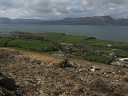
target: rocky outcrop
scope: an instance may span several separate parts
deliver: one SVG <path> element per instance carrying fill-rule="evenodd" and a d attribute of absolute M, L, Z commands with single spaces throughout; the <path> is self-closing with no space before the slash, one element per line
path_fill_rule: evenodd
<path fill-rule="evenodd" d="M 0 75 L 0 86 L 8 90 L 16 90 L 16 85 L 14 80 L 10 78 L 5 77 L 1 72 Z"/>
<path fill-rule="evenodd" d="M 16 88 L 17 87 L 15 82 L 14 79 L 9 78 L 5 76 L 1 73 L 0 74 L 0 96 L 14 96 L 14 95 Z"/>

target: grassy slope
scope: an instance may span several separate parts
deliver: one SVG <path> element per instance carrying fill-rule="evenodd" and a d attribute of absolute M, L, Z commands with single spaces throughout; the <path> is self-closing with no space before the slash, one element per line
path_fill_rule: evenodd
<path fill-rule="evenodd" d="M 71 43 L 75 45 L 80 45 L 85 46 L 82 48 L 86 49 L 86 52 L 80 52 L 79 47 L 77 49 L 76 54 L 79 55 L 84 58 L 88 60 L 93 61 L 105 63 L 109 62 L 106 60 L 111 60 L 111 56 L 108 55 L 114 52 L 117 56 L 122 57 L 128 57 L 128 43 L 116 42 L 101 40 L 99 40 L 93 37 L 79 36 L 67 35 L 63 33 L 44 33 L 43 35 L 42 34 L 36 35 L 29 36 L 29 39 L 28 38 L 26 39 L 28 36 L 24 36 L 22 38 L 4 38 L 0 38 L 0 46 L 3 47 L 9 47 L 20 48 L 26 50 L 38 51 L 43 52 L 53 52 L 58 50 L 58 44 L 62 43 Z M 107 47 L 108 43 L 110 46 L 110 44 L 112 45 L 111 47 Z M 41 37 L 41 35 L 43 36 Z M 39 39 L 38 37 L 39 35 Z"/>

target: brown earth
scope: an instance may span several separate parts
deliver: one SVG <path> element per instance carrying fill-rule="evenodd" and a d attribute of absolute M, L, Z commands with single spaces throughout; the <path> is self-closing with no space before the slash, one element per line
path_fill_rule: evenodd
<path fill-rule="evenodd" d="M 2 48 L 0 50 L 0 72 L 9 78 L 11 78 L 16 81 L 16 85 L 20 87 L 20 89 L 24 95 L 25 96 L 128 96 L 128 69 L 123 67 L 103 64 L 98 64 L 94 62 L 89 62 L 84 60 L 76 59 L 72 59 L 67 63 L 69 64 L 64 64 L 63 60 L 52 56 L 47 54 L 34 52 L 19 51 L 14 49 Z M 6 96 L 4 95 L 0 95 L 1 96 Z M 0 87 L 2 87 L 1 84 Z"/>

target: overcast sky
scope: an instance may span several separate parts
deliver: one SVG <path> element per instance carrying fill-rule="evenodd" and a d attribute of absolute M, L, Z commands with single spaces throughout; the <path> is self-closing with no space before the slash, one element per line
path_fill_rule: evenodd
<path fill-rule="evenodd" d="M 120 17 L 124 18 L 128 17 L 128 0 L 0 0 L 0 17 L 4 17 L 19 18 L 33 18 L 50 19 L 57 19 L 69 17 L 73 17 L 90 16 L 97 16 L 108 15 L 118 18 L 116 17 L 120 18 Z"/>

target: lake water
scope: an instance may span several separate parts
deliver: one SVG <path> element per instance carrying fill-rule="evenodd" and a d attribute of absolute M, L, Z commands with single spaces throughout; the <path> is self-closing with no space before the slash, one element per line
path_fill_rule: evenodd
<path fill-rule="evenodd" d="M 17 31 L 32 32 L 62 32 L 70 34 L 81 35 L 92 36 L 96 37 L 100 39 L 108 40 L 119 41 L 124 41 L 128 42 L 128 26 L 99 26 L 101 25 L 97 26 L 83 25 L 36 25 L 32 24 L 24 25 L 23 24 L 19 25 L 13 24 L 14 25 L 4 24 L 0 24 L 0 32 L 8 32 Z"/>

